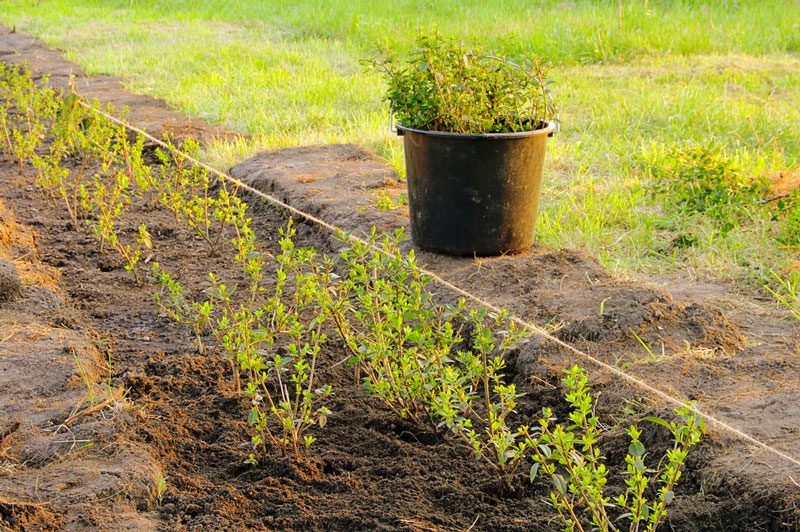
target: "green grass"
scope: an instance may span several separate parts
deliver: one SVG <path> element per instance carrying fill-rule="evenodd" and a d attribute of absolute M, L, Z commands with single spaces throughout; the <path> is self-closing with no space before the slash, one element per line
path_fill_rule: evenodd
<path fill-rule="evenodd" d="M 792 252 L 774 244 L 775 223 L 759 210 L 739 229 L 723 234 L 710 219 L 670 214 L 647 192 L 647 165 L 656 165 L 672 147 L 693 145 L 718 146 L 739 160 L 744 170 L 754 175 L 773 175 L 800 164 L 800 55 L 800 2 L 624 0 L 621 20 L 616 1 L 438 0 L 356 2 L 308 0 L 246 2 L 161 0 L 12 2 L 0 0 L 0 19 L 61 48 L 89 72 L 123 76 L 132 90 L 158 96 L 191 115 L 254 135 L 251 142 L 210 146 L 206 158 L 222 167 L 261 149 L 334 142 L 354 142 L 370 147 L 402 172 L 402 148 L 389 130 L 382 81 L 358 64 L 380 39 L 400 51 L 412 46 L 417 26 L 438 27 L 440 31 L 514 55 L 539 54 L 552 61 L 564 130 L 551 142 L 538 236 L 545 245 L 585 249 L 611 268 L 649 273 L 674 271 L 759 284 L 771 280 L 770 270 L 783 271 L 792 261 Z M 688 236 L 695 244 L 686 248 L 674 244 Z"/>

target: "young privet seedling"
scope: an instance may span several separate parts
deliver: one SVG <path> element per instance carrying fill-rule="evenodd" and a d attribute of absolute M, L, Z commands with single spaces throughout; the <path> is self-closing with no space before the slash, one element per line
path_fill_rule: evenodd
<path fill-rule="evenodd" d="M 81 205 L 85 211 L 93 216 L 86 222 L 91 226 L 100 246 L 100 251 L 103 252 L 106 241 L 116 240 L 116 220 L 120 215 L 125 204 L 130 202 L 129 197 L 129 184 L 128 177 L 120 171 L 113 179 L 106 179 L 97 174 L 93 176 L 91 184 L 87 187 L 82 187 L 80 191 Z"/>
<path fill-rule="evenodd" d="M 122 168 L 126 174 L 130 183 L 136 183 L 138 195 L 143 195 L 149 191 L 152 187 L 152 176 L 151 169 L 144 161 L 143 155 L 144 151 L 145 137 L 137 133 L 133 142 L 131 142 L 128 128 L 123 125 L 118 125 L 114 129 L 114 137 L 112 142 L 111 151 L 115 156 L 116 160 L 116 164 Z"/>
<path fill-rule="evenodd" d="M 143 251 L 152 248 L 152 242 L 146 224 L 141 224 L 137 233 L 135 245 L 123 243 L 117 230 L 117 221 L 125 205 L 130 204 L 130 197 L 131 193 L 129 179 L 124 170 L 118 170 L 116 176 L 111 179 L 105 178 L 95 175 L 90 188 L 81 187 L 81 205 L 86 212 L 93 215 L 87 219 L 87 224 L 92 227 L 93 233 L 100 246 L 100 251 L 104 252 L 104 246 L 107 242 L 126 262 L 125 269 L 133 274 L 137 284 L 140 280 L 136 267 L 141 258 Z"/>
<path fill-rule="evenodd" d="M 23 67 L 5 66 L 0 73 L 0 97 L 4 102 L 0 116 L 0 135 L 7 156 L 16 158 L 22 172 L 24 163 L 34 155 L 37 148 L 41 145 L 55 115 L 57 104 L 57 93 L 47 86 L 47 78 L 42 79 L 40 87 L 32 78 L 29 71 Z M 11 115 L 15 111 L 16 115 Z"/>
<path fill-rule="evenodd" d="M 512 418 L 520 395 L 513 384 L 505 383 L 503 371 L 506 365 L 504 354 L 525 337 L 525 332 L 518 330 L 506 311 L 495 314 L 482 309 L 464 314 L 463 310 L 457 309 L 455 315 L 468 322 L 470 331 L 468 349 L 457 349 L 450 362 L 442 367 L 437 394 L 431 405 L 431 409 L 440 426 L 445 426 L 469 444 L 478 460 L 484 459 L 501 473 L 502 478 L 510 485 L 513 476 L 527 454 L 527 426 L 515 426 Z"/>
<path fill-rule="evenodd" d="M 404 255 L 398 245 L 403 237 L 401 230 L 392 237 L 378 237 L 374 230 L 367 244 L 355 241 L 340 255 L 348 274 L 338 284 L 332 317 L 351 354 L 350 362 L 355 365 L 366 389 L 398 415 L 419 424 L 446 427 L 465 441 L 479 459 L 485 459 L 509 481 L 516 466 L 525 456 L 524 430 L 512 426 L 508 419 L 513 412 L 519 395 L 513 384 L 504 383 L 505 353 L 524 336 L 505 312 L 495 315 L 484 311 L 467 311 L 462 300 L 456 306 L 436 305 L 427 286 L 428 280 L 417 267 L 413 252 Z"/>
<path fill-rule="evenodd" d="M 191 328 L 195 336 L 199 353 L 205 353 L 205 347 L 202 339 L 205 333 L 210 328 L 213 308 L 213 304 L 208 300 L 202 302 L 191 300 L 186 296 L 184 286 L 174 279 L 170 273 L 162 268 L 158 262 L 151 264 L 150 277 L 158 289 L 154 294 L 154 298 L 159 307 L 166 316 Z M 212 286 L 216 285 L 216 278 L 211 274 L 210 281 Z"/>
<path fill-rule="evenodd" d="M 86 197 L 91 195 L 91 179 L 88 174 L 89 167 L 97 162 L 97 153 L 108 158 L 110 140 L 106 137 L 114 130 L 106 121 L 80 106 L 75 96 L 71 94 L 62 99 L 53 128 L 54 140 L 47 155 L 34 158 L 34 164 L 39 171 L 39 184 L 51 193 L 54 199 L 61 199 L 76 229 L 79 229 L 79 221 L 85 216 L 87 209 Z M 75 170 L 70 171 L 60 165 L 68 157 L 77 157 L 80 162 Z M 109 163 L 104 163 L 105 170 L 109 170 Z"/>
<path fill-rule="evenodd" d="M 674 488 L 681 475 L 681 469 L 690 448 L 698 443 L 705 429 L 702 420 L 687 408 L 677 409 L 680 422 L 668 422 L 658 418 L 649 417 L 644 419 L 667 428 L 673 436 L 673 445 L 653 468 L 646 465 L 647 453 L 640 439 L 642 432 L 635 423 L 627 430 L 631 441 L 626 458 L 626 490 L 614 498 L 606 494 L 608 471 L 598 445 L 600 431 L 597 417 L 593 415 L 593 404 L 585 373 L 576 366 L 565 372 L 564 384 L 567 389 L 566 398 L 570 405 L 569 425 L 556 424 L 551 410 L 546 408 L 537 428 L 532 429 L 528 445 L 532 452 L 533 464 L 530 475 L 532 481 L 540 474 L 546 475 L 553 482 L 549 501 L 557 511 L 567 531 L 599 530 L 604 531 L 655 531 L 667 514 L 666 506 L 674 499 Z M 621 521 L 628 521 L 627 525 L 622 528 L 617 524 Z"/>
<path fill-rule="evenodd" d="M 321 260 L 312 248 L 296 248 L 292 240 L 296 230 L 291 226 L 281 232 L 281 254 L 271 258 L 260 251 L 246 214 L 246 205 L 242 203 L 233 221 L 239 236 L 233 241 L 237 252 L 235 259 L 249 279 L 249 286 L 241 289 L 230 288 L 213 274 L 209 274 L 208 300 L 202 303 L 188 299 L 183 286 L 157 264 L 152 265 L 152 276 L 159 289 L 155 297 L 165 314 L 192 327 L 199 341 L 204 331 L 210 329 L 231 360 L 237 391 L 248 398 L 250 406 L 248 418 L 255 452 L 250 455 L 248 462 L 257 463 L 259 452 L 266 452 L 270 446 L 291 450 L 298 460 L 316 439 L 307 430 L 315 424 L 323 428 L 331 411 L 320 402 L 332 393 L 330 385 L 318 383 L 317 360 L 322 346 L 327 340 L 323 327 L 330 313 L 332 265 L 329 260 Z M 275 271 L 274 284 L 265 282 L 267 259 L 274 260 Z"/>
<path fill-rule="evenodd" d="M 355 241 L 340 256 L 348 273 L 339 284 L 339 299 L 342 303 L 334 311 L 333 315 L 338 331 L 351 353 L 350 363 L 356 366 L 357 379 L 363 373 L 363 385 L 399 416 L 421 424 L 426 421 L 436 424 L 429 407 L 438 387 L 437 381 L 455 345 L 460 339 L 451 321 L 446 318 L 444 309 L 433 304 L 431 293 L 424 289 L 427 281 L 416 266 L 413 250 L 406 255 L 399 250 L 398 243 L 404 238 L 400 230 L 392 237 L 379 237 L 373 229 L 368 245 Z M 381 252 L 373 252 L 372 246 L 378 247 Z"/>
<path fill-rule="evenodd" d="M 113 147 L 118 127 L 112 122 L 102 115 L 87 110 L 80 127 L 73 131 L 77 134 L 70 139 L 78 157 L 91 162 L 100 163 L 101 172 L 104 174 L 113 173 L 113 165 L 118 162 L 118 156 Z M 116 112 L 114 105 L 110 102 L 103 105 L 95 98 L 91 106 L 113 116 Z M 127 110 L 123 110 L 123 116 Z"/>
<path fill-rule="evenodd" d="M 46 155 L 40 156 L 35 154 L 32 158 L 32 162 L 38 171 L 38 185 L 50 192 L 55 204 L 58 198 L 62 199 L 73 222 L 77 225 L 76 203 L 69 201 L 72 197 L 69 181 L 70 177 L 69 169 L 61 166 L 64 159 L 72 154 L 72 146 L 86 112 L 78 103 L 78 97 L 70 93 L 60 99 L 52 129 L 53 141 Z M 74 190 L 80 190 L 78 185 Z"/>
<path fill-rule="evenodd" d="M 207 172 L 203 171 L 203 185 L 200 190 L 202 194 L 191 196 L 184 206 L 181 215 L 188 225 L 206 242 L 212 255 L 216 255 L 226 227 L 234 221 L 241 209 L 241 201 L 234 193 L 229 191 L 227 185 L 221 182 L 215 198 L 209 195 L 209 180 Z"/>
<path fill-rule="evenodd" d="M 80 192 L 84 173 L 80 170 L 74 175 L 61 165 L 65 157 L 71 154 L 77 138 L 81 134 L 80 128 L 86 112 L 76 112 L 77 103 L 72 95 L 62 98 L 53 90 L 47 87 L 37 87 L 26 70 L 7 66 L 3 72 L 4 80 L 2 93 L 6 104 L 22 109 L 22 122 L 19 127 L 9 127 L 7 112 L 0 116 L 3 142 L 8 147 L 7 154 L 15 156 L 21 165 L 29 158 L 38 170 L 38 183 L 52 194 L 54 199 L 61 196 L 76 227 L 79 217 Z M 35 152 L 47 130 L 52 130 L 54 140 L 47 153 L 41 156 Z"/>
<path fill-rule="evenodd" d="M 13 151 L 13 146 L 11 137 L 8 112 L 5 105 L 0 105 L 0 148 L 6 159 L 10 158 Z"/>
<path fill-rule="evenodd" d="M 55 91 L 46 86 L 46 78 L 42 82 L 45 86 L 37 87 L 32 78 L 28 77 L 28 82 L 24 88 L 19 94 L 19 98 L 15 103 L 18 109 L 22 110 L 24 119 L 19 128 L 13 128 L 11 132 L 13 140 L 13 152 L 18 161 L 21 172 L 24 167 L 24 163 L 36 153 L 36 149 L 43 143 L 46 133 L 51 126 L 55 115 L 58 101 Z"/>
<path fill-rule="evenodd" d="M 11 115 L 13 102 L 10 98 L 12 80 L 6 71 L 0 71 L 2 78 L 0 78 L 0 147 L 6 160 L 11 160 L 14 153 L 14 149 L 11 132 L 12 128 L 11 123 Z"/>
<path fill-rule="evenodd" d="M 313 425 L 325 426 L 330 410 L 319 402 L 332 393 L 331 386 L 317 384 L 317 358 L 327 338 L 322 328 L 330 313 L 332 263 L 328 260 L 321 260 L 313 248 L 296 248 L 292 240 L 296 230 L 290 224 L 281 234 L 280 244 L 281 252 L 276 258 L 275 284 L 271 291 L 263 284 L 264 257 L 255 248 L 252 233 L 247 233 L 247 239 L 239 242 L 237 259 L 251 278 L 251 286 L 242 303 L 236 305 L 231 298 L 232 292 L 223 284 L 216 281 L 209 293 L 221 313 L 215 325 L 217 334 L 229 355 L 236 360 L 244 382 L 244 392 L 250 401 L 249 423 L 254 431 L 252 442 L 256 449 L 267 449 L 267 444 L 292 449 L 296 458 L 301 460 L 303 451 L 311 446 L 316 439 L 306 431 Z M 277 431 L 271 424 L 276 420 L 280 427 Z M 257 459 L 254 453 L 249 460 L 254 463 Z"/>
<path fill-rule="evenodd" d="M 69 196 L 67 193 L 66 183 L 70 176 L 69 169 L 61 165 L 65 152 L 62 145 L 52 143 L 47 154 L 42 156 L 34 154 L 31 160 L 38 173 L 37 184 L 43 189 L 49 193 L 54 205 L 61 199 L 66 206 L 71 219 L 76 220 L 78 216 L 73 216 L 72 206 L 68 200 Z"/>
<path fill-rule="evenodd" d="M 180 147 L 175 147 L 168 137 L 165 141 L 169 146 L 169 151 L 157 150 L 156 154 L 161 163 L 161 178 L 155 183 L 160 203 L 174 213 L 177 221 L 183 221 L 192 228 L 199 237 L 206 242 L 212 255 L 216 255 L 226 227 L 230 225 L 241 209 L 241 202 L 233 191 L 229 190 L 225 183 L 219 183 L 217 194 L 212 193 L 215 181 L 204 168 L 195 165 L 177 150 L 192 156 L 199 151 L 199 144 L 195 141 L 187 138 Z"/>
<path fill-rule="evenodd" d="M 6 159 L 11 157 L 13 147 L 11 141 L 10 128 L 9 119 L 10 121 L 9 113 L 11 110 L 12 104 L 10 96 L 15 79 L 14 74 L 10 71 L 10 67 L 4 63 L 0 63 L 0 148 Z"/>

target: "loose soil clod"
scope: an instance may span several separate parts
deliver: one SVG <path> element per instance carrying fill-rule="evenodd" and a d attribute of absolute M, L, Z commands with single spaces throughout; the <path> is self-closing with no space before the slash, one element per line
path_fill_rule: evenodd
<path fill-rule="evenodd" d="M 16 266 L 11 262 L 4 259 L 0 259 L 0 302 L 10 301 L 19 295 L 22 285 Z"/>

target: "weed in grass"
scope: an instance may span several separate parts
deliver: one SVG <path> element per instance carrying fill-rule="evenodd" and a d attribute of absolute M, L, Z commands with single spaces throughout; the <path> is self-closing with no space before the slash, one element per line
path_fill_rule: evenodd
<path fill-rule="evenodd" d="M 777 286 L 773 288 L 768 285 L 764 287 L 773 295 L 780 305 L 788 309 L 794 318 L 800 321 L 800 271 L 794 270 L 784 277 L 775 272 L 771 272 L 777 282 Z"/>
<path fill-rule="evenodd" d="M 659 418 L 647 417 L 643 421 L 651 422 L 668 429 L 673 438 L 673 445 L 657 463 L 656 468 L 648 467 L 646 449 L 640 438 L 642 432 L 636 423 L 627 429 L 631 442 L 625 459 L 626 467 L 625 492 L 615 497 L 610 497 L 605 489 L 609 472 L 598 444 L 600 432 L 586 375 L 578 366 L 565 371 L 564 384 L 567 390 L 566 398 L 571 407 L 568 425 L 556 424 L 551 410 L 546 408 L 529 444 L 534 462 L 530 474 L 532 482 L 540 473 L 545 475 L 553 482 L 549 501 L 557 511 L 566 530 L 579 531 L 590 530 L 617 531 L 623 529 L 616 523 L 628 520 L 630 531 L 655 531 L 667 515 L 667 507 L 674 497 L 674 488 L 681 476 L 681 469 L 690 448 L 697 444 L 705 430 L 702 420 L 685 408 L 675 410 L 680 421 L 668 422 Z"/>
<path fill-rule="evenodd" d="M 785 198 L 780 198 L 776 204 L 777 212 L 774 217 L 778 222 L 778 235 L 775 240 L 781 245 L 793 248 L 800 248 L 800 190 L 795 190 Z"/>
<path fill-rule="evenodd" d="M 673 150 L 659 166 L 651 167 L 650 172 L 654 179 L 653 191 L 664 199 L 668 207 L 687 214 L 704 214 L 719 222 L 721 229 L 726 231 L 738 225 L 741 218 L 747 215 L 747 210 L 757 208 L 758 202 L 768 189 L 766 180 L 762 178 L 753 178 L 745 174 L 738 162 L 720 151 L 701 146 L 692 148 Z"/>

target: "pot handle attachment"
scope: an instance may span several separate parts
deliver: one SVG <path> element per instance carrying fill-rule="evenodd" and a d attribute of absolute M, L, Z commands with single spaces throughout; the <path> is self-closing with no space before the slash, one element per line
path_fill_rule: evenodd
<path fill-rule="evenodd" d="M 398 136 L 403 136 L 404 132 L 396 128 L 393 111 L 393 106 L 390 106 L 389 123 L 388 122 L 390 132 L 395 134 Z"/>
<path fill-rule="evenodd" d="M 549 133 L 548 136 L 550 138 L 554 137 L 555 135 L 561 131 L 561 123 L 560 118 L 558 114 L 556 114 L 552 119 L 551 121 L 555 124 L 555 126 L 554 130 Z"/>

